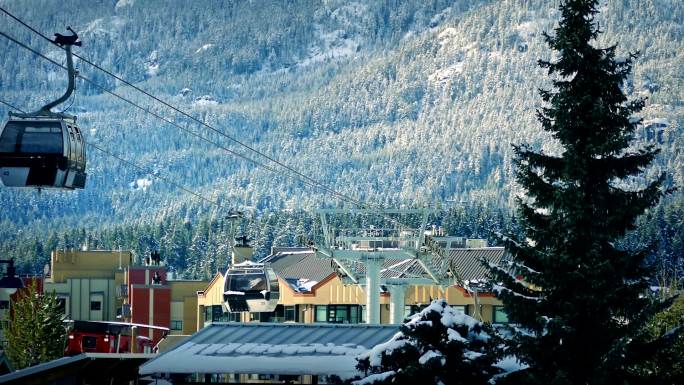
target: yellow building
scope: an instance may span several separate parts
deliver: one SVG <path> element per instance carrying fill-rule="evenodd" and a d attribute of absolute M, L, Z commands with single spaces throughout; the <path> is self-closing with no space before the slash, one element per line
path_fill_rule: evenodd
<path fill-rule="evenodd" d="M 167 282 L 169 283 L 171 294 L 170 313 L 171 319 L 170 330 L 170 334 L 176 334 L 189 335 L 195 333 L 198 329 L 196 311 L 198 304 L 198 292 L 207 287 L 207 281 L 193 280 L 171 280 Z"/>
<path fill-rule="evenodd" d="M 265 259 L 278 275 L 280 290 L 279 304 L 274 313 L 223 313 L 224 275 L 218 273 L 204 290 L 198 293 L 197 302 L 197 320 L 198 330 L 211 322 L 224 321 L 298 322 L 309 323 L 317 322 L 336 323 L 364 323 L 364 311 L 366 300 L 366 294 L 363 287 L 355 284 L 344 284 L 330 265 L 330 261 L 316 257 L 314 253 L 306 250 L 295 248 L 274 253 Z M 402 290 L 393 291 L 399 295 L 404 294 L 404 317 L 414 313 L 435 299 L 443 298 L 451 305 L 460 309 L 470 315 L 487 322 L 507 322 L 501 303 L 490 293 L 484 293 L 474 296 L 457 286 L 450 286 L 445 289 L 435 285 L 411 285 Z M 479 262 L 482 257 L 494 262 L 499 262 L 505 253 L 502 247 L 457 248 L 450 251 L 449 256 L 464 278 L 472 280 L 485 278 L 486 272 Z M 390 323 L 390 288 L 381 285 L 382 290 L 380 297 L 380 323 L 385 324 Z M 388 259 L 383 266 L 383 275 L 398 265 L 408 268 L 413 261 L 402 262 Z"/>
<path fill-rule="evenodd" d="M 51 253 L 50 269 L 44 283 L 45 292 L 55 292 L 63 307 L 67 319 L 89 321 L 117 321 L 150 324 L 170 328 L 169 334 L 193 334 L 197 329 L 197 291 L 206 287 L 209 282 L 198 280 L 180 280 L 168 279 L 166 266 L 161 261 L 145 258 L 144 264 L 135 264 L 132 251 L 68 251 L 56 250 Z M 150 295 L 151 291 L 157 293 L 156 297 Z"/>
<path fill-rule="evenodd" d="M 51 253 L 50 267 L 44 283 L 44 292 L 55 292 L 64 309 L 67 319 L 80 320 L 114 321 L 123 300 L 117 296 L 117 290 L 124 281 L 125 272 L 132 264 L 134 255 L 129 251 L 70 251 L 56 250 Z"/>

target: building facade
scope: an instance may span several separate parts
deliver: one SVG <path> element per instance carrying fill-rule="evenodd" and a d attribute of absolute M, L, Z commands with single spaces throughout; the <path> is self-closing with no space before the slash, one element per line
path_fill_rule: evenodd
<path fill-rule="evenodd" d="M 132 266 L 133 256 L 130 251 L 76 251 L 56 250 L 51 253 L 50 267 L 44 283 L 45 293 L 54 292 L 63 307 L 66 319 L 90 321 L 117 321 L 117 311 L 121 306 L 124 300 L 117 295 L 117 287 L 124 283 L 126 270 Z"/>
<path fill-rule="evenodd" d="M 86 321 L 114 321 L 168 328 L 170 334 L 191 334 L 198 329 L 196 323 L 197 291 L 207 287 L 208 281 L 169 279 L 167 268 L 162 262 L 158 254 L 146 258 L 140 263 L 135 263 L 133 254 L 129 251 L 57 251 L 51 253 L 50 268 L 43 287 L 46 292 L 55 292 L 62 305 L 66 319 Z M 155 344 L 166 334 L 161 330 L 141 328 L 139 336 L 149 338 Z"/>
<path fill-rule="evenodd" d="M 345 284 L 331 266 L 330 261 L 319 258 L 312 252 L 302 249 L 291 248 L 280 250 L 265 259 L 277 274 L 280 288 L 280 299 L 275 311 L 271 313 L 224 313 L 223 296 L 225 279 L 223 273 L 217 273 L 205 290 L 197 292 L 197 330 L 214 322 L 236 321 L 241 322 L 341 323 L 346 324 L 364 323 L 366 298 L 365 287 L 355 284 Z M 417 312 L 436 299 L 444 299 L 452 306 L 482 321 L 493 323 L 506 323 L 507 319 L 500 301 L 491 293 L 470 293 L 456 284 L 445 288 L 435 285 L 409 285 L 398 290 L 391 290 L 386 286 L 381 286 L 380 301 L 380 324 L 389 324 L 391 295 L 404 295 L 404 317 Z M 504 254 L 504 249 L 500 247 L 470 247 L 450 250 L 450 256 L 460 268 L 462 274 L 470 279 L 485 279 L 486 272 L 479 262 L 480 258 L 486 258 L 499 262 Z M 389 262 L 385 270 L 390 269 L 395 262 Z"/>

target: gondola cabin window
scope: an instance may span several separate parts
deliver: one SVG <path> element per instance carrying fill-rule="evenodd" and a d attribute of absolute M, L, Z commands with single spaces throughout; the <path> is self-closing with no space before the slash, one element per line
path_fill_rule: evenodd
<path fill-rule="evenodd" d="M 250 291 L 254 291 L 258 292 L 268 290 L 267 283 L 264 274 L 249 274 L 241 275 L 235 274 L 237 275 L 231 275 L 230 290 L 235 291 L 244 291 L 242 292 Z"/>
<path fill-rule="evenodd" d="M 57 121 L 55 122 L 30 122 L 9 122 L 2 133 L 2 137 L 0 141 L 0 152 L 7 153 L 32 153 L 59 154 L 63 154 L 63 140 L 61 123 Z"/>

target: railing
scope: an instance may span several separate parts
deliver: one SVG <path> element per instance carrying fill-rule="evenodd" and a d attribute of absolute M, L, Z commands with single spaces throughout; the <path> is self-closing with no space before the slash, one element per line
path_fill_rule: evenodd
<path fill-rule="evenodd" d="M 116 288 L 116 292 L 117 298 L 127 298 L 128 296 L 128 285 L 126 284 L 121 284 Z"/>

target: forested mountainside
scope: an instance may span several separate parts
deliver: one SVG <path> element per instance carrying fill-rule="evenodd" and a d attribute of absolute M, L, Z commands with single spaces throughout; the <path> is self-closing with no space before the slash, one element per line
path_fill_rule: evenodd
<path fill-rule="evenodd" d="M 0 0 L 0 5 L 45 33 L 61 32 L 70 24 L 85 43 L 76 52 L 234 137 L 349 196 L 385 206 L 418 205 L 433 206 L 455 201 L 466 207 L 485 207 L 493 217 L 509 212 L 516 192 L 511 143 L 527 143 L 552 153 L 558 149 L 553 140 L 542 133 L 534 112 L 541 105 L 537 90 L 549 84 L 544 72 L 536 66 L 537 60 L 551 57 L 541 33 L 551 32 L 558 17 L 555 2 L 543 1 L 259 1 L 48 1 Z M 155 175 L 167 177 L 228 207 L 253 208 L 254 212 L 311 209 L 344 204 L 323 191 L 264 169 L 199 140 L 81 81 L 68 111 L 78 114 L 87 140 L 151 169 Z M 217 214 L 217 209 L 174 187 L 89 148 L 87 189 L 74 192 L 0 190 L 0 240 L 4 252 L 39 268 L 46 255 L 32 250 L 32 258 L 15 245 L 61 238 L 75 229 L 112 234 L 117 228 L 132 232 L 124 248 L 152 227 L 171 222 L 195 228 Z M 684 3 L 678 0 L 610 1 L 603 3 L 599 18 L 605 46 L 619 42 L 619 55 L 640 51 L 632 79 L 624 86 L 632 98 L 648 97 L 637 141 L 661 146 L 662 152 L 648 177 L 667 169 L 670 185 L 684 186 L 684 134 Z M 65 72 L 5 39 L 0 39 L 0 99 L 29 110 L 61 93 L 66 81 Z M 152 101 L 84 63 L 76 63 L 82 75 L 230 149 L 265 163 L 269 163 L 233 142 Z M 2 14 L 2 30 L 62 63 L 63 53 Z M 681 239 L 681 190 L 669 198 L 660 212 Z M 666 226 L 651 227 L 647 230 L 660 234 Z M 255 214 L 252 225 L 266 220 Z"/>

